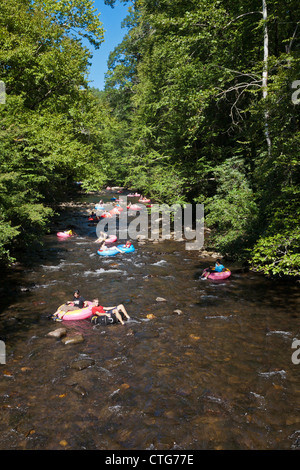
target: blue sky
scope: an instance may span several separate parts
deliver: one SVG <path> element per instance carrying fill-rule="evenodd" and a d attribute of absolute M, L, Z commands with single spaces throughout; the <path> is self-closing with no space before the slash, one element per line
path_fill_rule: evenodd
<path fill-rule="evenodd" d="M 90 86 L 103 90 L 104 88 L 104 76 L 107 70 L 107 62 L 110 52 L 113 51 L 116 46 L 121 43 L 124 36 L 127 32 L 127 28 L 121 28 L 121 23 L 127 15 L 127 10 L 130 3 L 125 5 L 117 0 L 114 9 L 104 4 L 104 0 L 94 0 L 94 6 L 101 14 L 100 19 L 103 24 L 103 27 L 105 31 L 104 36 L 105 42 L 101 44 L 100 48 L 96 50 L 91 46 L 88 47 L 92 52 L 93 56 L 89 76 Z"/>

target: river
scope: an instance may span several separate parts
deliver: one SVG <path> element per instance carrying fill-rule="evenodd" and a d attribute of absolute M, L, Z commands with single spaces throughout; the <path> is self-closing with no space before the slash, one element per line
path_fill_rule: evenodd
<path fill-rule="evenodd" d="M 86 215 L 89 204 L 98 202 L 100 194 L 84 196 L 72 206 L 65 208 L 54 222 L 52 233 L 45 236 L 44 244 L 25 265 L 8 272 L 2 280 L 1 337 L 6 349 L 5 364 L 0 364 L 1 450 L 24 449 L 46 450 L 65 449 L 111 450 L 294 449 L 300 448 L 300 366 L 292 361 L 292 342 L 299 337 L 299 288 L 296 284 L 269 280 L 258 274 L 247 272 L 234 265 L 227 265 L 232 271 L 231 277 L 223 281 L 201 281 L 199 277 L 203 269 L 215 260 L 201 257 L 197 251 L 186 251 L 184 242 L 174 240 L 134 242 L 136 252 L 103 259 L 97 255 L 95 226 L 89 225 Z M 123 303 L 131 318 L 124 325 L 94 326 L 87 320 L 57 323 L 48 318 L 60 304 L 71 298 L 74 289 L 79 289 L 87 300 L 98 296 L 102 305 L 107 306 Z M 62 340 L 47 336 L 49 332 L 62 327 L 67 328 L 67 338 L 82 334 L 84 341 L 77 344 L 65 344 Z M 55 233 L 69 224 L 75 227 L 78 236 L 61 242 Z M 108 201 L 113 193 L 102 193 L 103 200 Z M 167 300 L 158 302 L 157 296 Z"/>

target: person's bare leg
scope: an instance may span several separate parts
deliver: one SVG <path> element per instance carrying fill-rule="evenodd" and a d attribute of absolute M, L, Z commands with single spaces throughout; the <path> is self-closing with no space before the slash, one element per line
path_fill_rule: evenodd
<path fill-rule="evenodd" d="M 121 311 L 125 316 L 128 319 L 130 319 L 130 317 L 127 312 L 123 304 L 121 304 L 117 306 L 117 310 L 119 311 L 120 309 Z"/>
<path fill-rule="evenodd" d="M 113 313 L 114 313 L 116 317 L 123 326 L 124 324 L 124 322 L 121 315 L 116 308 L 115 310 L 114 308 Z"/>

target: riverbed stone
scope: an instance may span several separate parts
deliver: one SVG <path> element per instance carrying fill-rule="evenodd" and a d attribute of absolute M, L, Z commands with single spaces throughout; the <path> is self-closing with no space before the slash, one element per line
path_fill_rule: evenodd
<path fill-rule="evenodd" d="M 78 360 L 73 362 L 70 366 L 73 369 L 80 371 L 91 366 L 95 364 L 95 361 L 92 359 L 81 359 L 83 360 Z"/>
<path fill-rule="evenodd" d="M 80 385 L 78 383 L 74 383 L 76 384 L 73 384 L 71 390 L 76 394 L 82 397 L 86 396 L 87 395 L 87 391 Z"/>
<path fill-rule="evenodd" d="M 58 339 L 63 337 L 66 336 L 67 332 L 67 329 L 65 328 L 58 328 L 58 329 L 51 331 L 46 335 L 49 337 L 53 337 Z"/>
<path fill-rule="evenodd" d="M 79 334 L 78 334 L 71 337 L 64 337 L 62 340 L 63 343 L 67 345 L 68 344 L 76 344 L 80 343 L 84 341 L 84 339 L 83 335 Z"/>
<path fill-rule="evenodd" d="M 173 313 L 177 313 L 179 315 L 183 314 L 183 311 L 179 309 L 177 309 L 173 311 Z"/>
<path fill-rule="evenodd" d="M 156 300 L 158 302 L 166 302 L 167 300 L 165 298 L 161 297 L 157 297 Z"/>

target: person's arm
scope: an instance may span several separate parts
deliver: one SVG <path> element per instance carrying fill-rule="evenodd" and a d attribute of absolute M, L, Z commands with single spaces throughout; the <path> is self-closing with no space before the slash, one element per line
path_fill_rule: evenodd
<path fill-rule="evenodd" d="M 103 312 L 96 312 L 92 315 L 102 316 L 106 316 L 108 317 L 111 316 L 107 313 Z"/>

